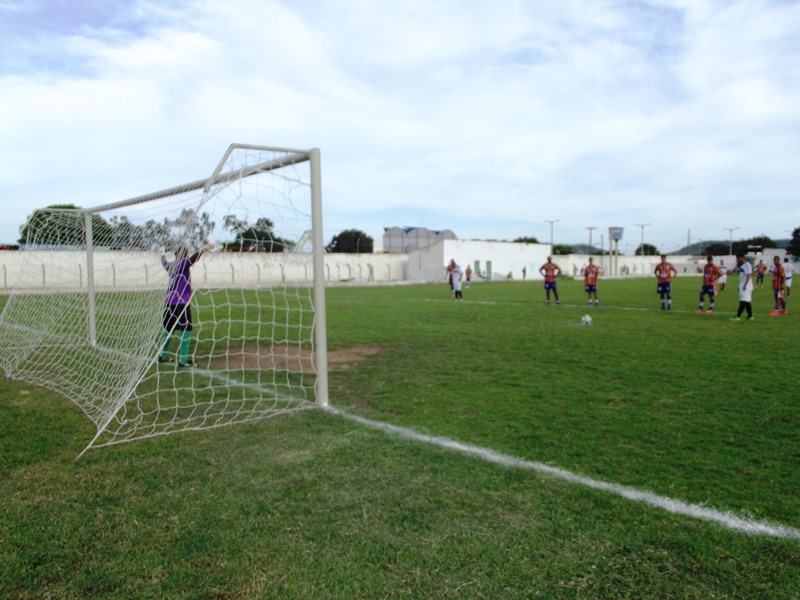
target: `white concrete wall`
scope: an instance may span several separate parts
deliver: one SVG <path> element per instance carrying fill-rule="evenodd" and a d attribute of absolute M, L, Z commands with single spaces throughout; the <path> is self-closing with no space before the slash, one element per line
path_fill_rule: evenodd
<path fill-rule="evenodd" d="M 301 254 L 261 253 L 212 253 L 205 255 L 193 268 L 193 282 L 196 287 L 231 287 L 282 284 L 310 284 L 313 276 L 311 255 Z M 81 251 L 0 251 L 0 289 L 85 289 L 88 278 L 86 253 Z M 165 287 L 167 278 L 160 261 L 160 253 L 100 251 L 94 253 L 94 280 L 99 289 L 125 289 L 145 287 Z M 345 254 L 327 254 L 325 258 L 325 279 L 330 282 L 349 282 L 374 283 L 405 281 L 407 277 L 407 255 Z"/>
<path fill-rule="evenodd" d="M 608 277 L 648 277 L 653 275 L 656 264 L 660 262 L 660 256 L 626 256 L 612 257 L 606 256 L 593 256 L 595 264 L 601 268 L 602 275 Z M 704 257 L 689 255 L 670 255 L 666 258 L 676 269 L 679 275 L 701 275 L 706 261 Z M 561 267 L 564 275 L 581 278 L 583 269 L 588 263 L 589 255 L 574 254 L 570 255 L 553 257 L 553 261 Z M 736 261 L 734 256 L 714 256 L 714 262 L 719 266 L 723 260 L 725 265 L 729 267 L 729 271 L 733 272 Z"/>
<path fill-rule="evenodd" d="M 445 280 L 447 263 L 453 258 L 464 269 L 470 264 L 476 271 L 476 262 L 490 280 L 522 280 L 522 268 L 527 269 L 527 280 L 542 280 L 538 269 L 545 262 L 550 250 L 549 244 L 521 244 L 506 242 L 445 240 L 407 254 L 326 254 L 325 259 L 325 280 L 331 283 L 435 282 Z M 311 255 L 272 253 L 212 253 L 204 256 L 193 269 L 193 283 L 198 287 L 229 287 L 312 283 Z M 46 252 L 42 251 L 0 251 L 0 291 L 15 288 L 32 290 L 85 288 L 87 280 L 86 254 L 81 251 Z M 95 282 L 98 288 L 123 289 L 147 287 L 157 288 L 166 286 L 166 276 L 158 253 L 99 251 L 94 253 Z M 595 263 L 603 269 L 602 277 L 651 277 L 659 256 L 620 256 L 614 263 L 609 256 L 594 256 Z M 671 256 L 667 257 L 681 275 L 700 275 L 706 260 L 701 256 Z M 553 256 L 553 261 L 561 267 L 564 276 L 579 277 L 588 262 L 588 255 Z M 723 259 L 732 274 L 736 262 L 732 255 L 714 258 L 718 266 Z M 771 267 L 773 253 L 766 252 L 761 258 Z M 476 272 L 472 281 L 483 281 L 482 277 Z M 491 260 L 491 278 L 487 271 Z"/>

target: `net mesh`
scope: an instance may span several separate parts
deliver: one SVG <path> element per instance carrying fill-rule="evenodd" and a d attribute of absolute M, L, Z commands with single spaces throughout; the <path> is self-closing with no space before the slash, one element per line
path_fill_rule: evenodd
<path fill-rule="evenodd" d="M 89 211 L 50 208 L 37 211 L 28 218 L 22 263 L 0 320 L 0 365 L 9 377 L 34 383 L 64 395 L 81 408 L 98 428 L 89 448 L 192 429 L 202 429 L 255 420 L 314 406 L 316 375 L 314 356 L 314 311 L 310 162 L 286 150 L 232 147 L 218 170 L 210 179 Z M 191 332 L 187 348 L 181 349 L 182 327 L 164 319 L 168 285 L 183 250 L 196 261 L 191 267 Z M 181 367 L 186 358 L 193 366 Z"/>

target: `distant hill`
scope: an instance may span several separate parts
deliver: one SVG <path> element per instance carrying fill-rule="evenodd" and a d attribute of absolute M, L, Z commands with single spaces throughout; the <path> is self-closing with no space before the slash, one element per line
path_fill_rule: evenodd
<path fill-rule="evenodd" d="M 700 255 L 704 254 L 704 250 L 710 245 L 715 243 L 729 245 L 730 240 L 703 240 L 683 247 L 677 250 L 670 252 L 670 254 L 683 255 Z M 774 240 L 778 248 L 787 248 L 791 240 L 788 238 L 784 239 Z"/>
<path fill-rule="evenodd" d="M 705 249 L 712 244 L 721 244 L 727 247 L 731 240 L 701 240 L 668 253 L 672 255 L 692 255 L 697 256 L 705 254 Z M 588 244 L 564 244 L 571 247 L 574 254 L 589 254 L 590 248 Z M 787 248 L 791 240 L 788 238 L 784 239 L 774 240 L 778 248 Z M 594 253 L 599 253 L 601 249 L 596 244 L 593 248 Z"/>
<path fill-rule="evenodd" d="M 693 255 L 697 256 L 705 254 L 705 249 L 712 244 L 722 244 L 727 247 L 731 240 L 701 240 L 668 253 L 672 255 Z M 572 248 L 572 253 L 577 254 L 590 254 L 590 246 L 584 243 L 577 244 L 563 244 Z M 788 238 L 784 239 L 774 240 L 778 248 L 787 248 L 791 240 Z M 591 249 L 595 253 L 599 254 L 601 249 L 597 244 Z M 606 254 L 608 249 L 603 249 Z"/>

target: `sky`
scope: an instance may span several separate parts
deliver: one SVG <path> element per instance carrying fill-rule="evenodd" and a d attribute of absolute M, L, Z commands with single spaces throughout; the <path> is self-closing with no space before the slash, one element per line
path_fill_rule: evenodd
<path fill-rule="evenodd" d="M 385 226 L 410 226 L 452 230 L 460 239 L 510 240 L 528 235 L 555 244 L 600 243 L 612 225 L 626 228 L 619 249 L 631 255 L 642 239 L 667 253 L 697 240 L 737 240 L 762 235 L 784 240 L 800 222 L 800 2 L 787 0 L 189 0 L 0 0 L 0 242 L 15 242 L 29 213 L 51 204 L 70 203 L 85 207 L 123 200 L 209 176 L 231 142 L 321 151 L 325 241 L 344 229 L 360 229 L 380 242 Z"/>

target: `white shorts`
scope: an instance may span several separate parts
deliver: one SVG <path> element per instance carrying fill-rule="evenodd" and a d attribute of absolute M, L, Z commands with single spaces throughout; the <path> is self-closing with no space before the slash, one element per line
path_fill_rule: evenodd
<path fill-rule="evenodd" d="M 726 284 L 727 280 L 727 275 L 723 275 L 717 279 L 717 283 L 720 284 Z"/>
<path fill-rule="evenodd" d="M 748 288 L 742 289 L 739 290 L 739 300 L 743 302 L 752 302 L 752 297 L 753 287 Z"/>
<path fill-rule="evenodd" d="M 788 277 L 785 281 L 785 287 L 787 288 L 791 288 L 792 284 L 792 277 Z"/>

